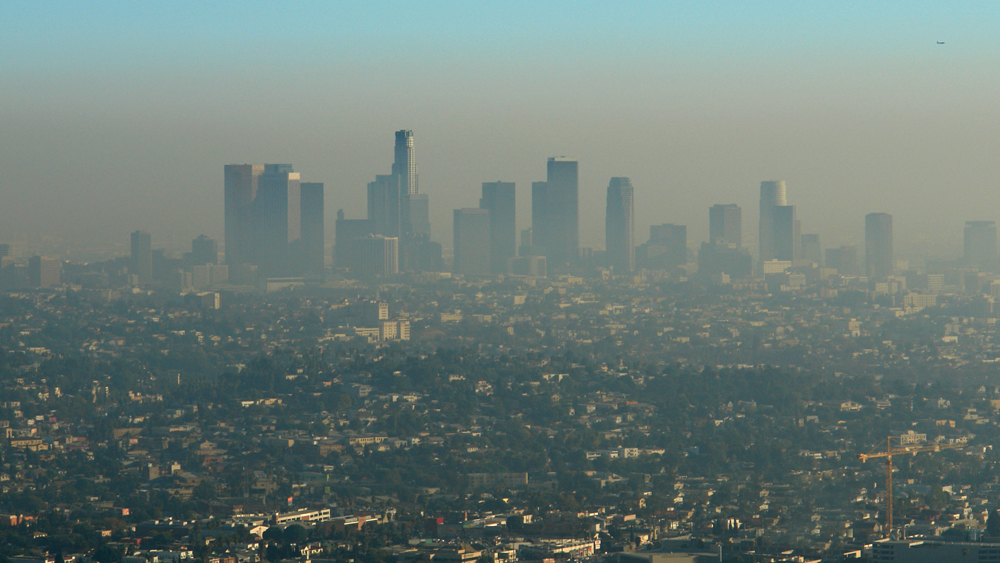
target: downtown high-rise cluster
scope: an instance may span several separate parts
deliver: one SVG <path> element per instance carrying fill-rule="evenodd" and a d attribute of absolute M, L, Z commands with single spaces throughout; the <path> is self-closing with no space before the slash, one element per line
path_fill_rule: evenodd
<path fill-rule="evenodd" d="M 648 241 L 637 244 L 635 234 L 636 189 L 628 177 L 612 177 L 607 186 L 605 225 L 606 249 L 602 253 L 579 247 L 579 166 L 576 160 L 554 156 L 546 162 L 546 179 L 531 184 L 531 228 L 517 232 L 516 187 L 512 181 L 483 182 L 479 207 L 453 210 L 453 256 L 450 271 L 467 276 L 512 275 L 545 276 L 551 273 L 575 273 L 591 267 L 607 268 L 611 273 L 624 274 L 641 269 L 686 272 L 690 262 L 686 225 L 670 224 L 651 225 Z M 227 165 L 225 179 L 226 264 L 231 268 L 253 268 L 264 278 L 288 278 L 323 273 L 323 185 L 302 183 L 290 164 L 267 165 Z M 892 217 L 885 213 L 866 215 L 863 271 L 859 266 L 857 249 L 849 246 L 822 250 L 818 235 L 804 232 L 782 180 L 761 181 L 760 192 L 758 259 L 755 264 L 742 238 L 742 209 L 736 204 L 714 204 L 709 210 L 709 239 L 697 251 L 697 273 L 704 279 L 737 279 L 779 273 L 804 263 L 828 266 L 847 276 L 865 275 L 872 280 L 884 280 L 893 273 Z M 445 270 L 440 244 L 431 240 L 429 197 L 420 191 L 413 130 L 397 130 L 390 173 L 376 176 L 367 186 L 367 217 L 355 220 L 338 211 L 335 227 L 334 269 L 348 277 L 370 280 L 403 272 L 432 272 Z M 995 225 L 992 246 L 988 242 L 991 222 L 972 222 L 967 229 L 966 256 L 996 256 Z M 136 266 L 141 278 L 150 267 Z"/>
<path fill-rule="evenodd" d="M 225 166 L 225 181 L 224 192 L 226 265 L 232 268 L 240 268 L 245 274 L 255 268 L 268 277 L 288 277 L 323 274 L 324 266 L 325 221 L 324 210 L 324 184 L 301 182 L 300 173 L 294 171 L 292 164 L 233 164 Z"/>
<path fill-rule="evenodd" d="M 605 251 L 580 247 L 579 162 L 565 157 L 548 158 L 545 178 L 530 185 L 531 227 L 518 231 L 516 183 L 499 180 L 482 183 L 479 207 L 453 209 L 453 254 L 449 264 L 440 244 L 431 239 L 430 200 L 420 189 L 413 130 L 397 130 L 389 174 L 378 174 L 367 185 L 367 212 L 365 218 L 348 218 L 342 210 L 337 213 L 332 261 L 334 275 L 350 279 L 375 280 L 405 272 L 449 272 L 466 276 L 520 275 L 534 277 L 602 271 L 620 276 L 639 271 L 659 271 L 685 279 L 693 275 L 707 282 L 780 277 L 792 285 L 801 283 L 802 268 L 818 270 L 821 277 L 833 272 L 846 277 L 865 277 L 871 282 L 895 284 L 901 272 L 893 256 L 893 217 L 885 212 L 865 215 L 864 247 L 846 246 L 822 249 L 819 234 L 805 233 L 784 181 L 770 180 L 760 182 L 757 257 L 754 261 L 743 237 L 742 207 L 729 202 L 709 207 L 709 239 L 693 252 L 688 246 L 687 225 L 670 223 L 650 225 L 648 239 L 640 243 L 635 234 L 636 206 L 642 193 L 628 177 L 611 177 L 606 188 Z M 229 164 L 224 166 L 224 254 L 214 239 L 202 235 L 192 241 L 191 251 L 178 260 L 153 247 L 152 234 L 142 231 L 132 232 L 127 270 L 130 284 L 196 290 L 224 284 L 276 288 L 328 279 L 323 183 L 305 182 L 291 164 Z M 39 256 L 27 264 L 15 261 L 8 246 L 0 244 L 0 285 L 48 287 L 60 283 L 60 261 Z M 957 266 L 981 272 L 999 271 L 996 221 L 967 221 L 963 256 Z"/>

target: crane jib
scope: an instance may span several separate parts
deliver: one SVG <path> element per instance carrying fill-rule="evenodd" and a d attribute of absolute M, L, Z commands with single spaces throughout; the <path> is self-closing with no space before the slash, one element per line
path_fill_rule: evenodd
<path fill-rule="evenodd" d="M 892 443 L 893 437 L 889 436 L 886 441 L 887 446 L 886 451 L 866 454 L 858 454 L 857 456 L 863 463 L 872 458 L 886 457 L 886 485 L 885 489 L 886 509 L 886 518 L 885 537 L 890 539 L 893 528 L 892 459 L 893 455 L 914 454 L 925 452 L 936 452 L 946 449 L 954 449 L 964 447 L 969 444 L 963 443 L 942 444 L 938 443 L 927 446 L 904 446 L 900 445 L 894 448 Z M 898 442 L 901 438 L 896 438 Z"/>

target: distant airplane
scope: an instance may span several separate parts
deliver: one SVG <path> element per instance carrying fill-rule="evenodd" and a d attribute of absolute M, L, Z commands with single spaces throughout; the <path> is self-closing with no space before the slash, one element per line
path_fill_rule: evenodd
<path fill-rule="evenodd" d="M 937 41 L 937 44 L 939 45 L 943 45 L 946 43 L 943 41 Z"/>

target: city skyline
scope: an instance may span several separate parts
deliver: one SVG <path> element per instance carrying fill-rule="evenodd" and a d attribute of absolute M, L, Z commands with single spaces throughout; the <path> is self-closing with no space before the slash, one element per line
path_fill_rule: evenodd
<path fill-rule="evenodd" d="M 276 245 L 286 245 L 302 255 L 294 267 L 302 271 L 320 272 L 318 257 L 337 268 L 336 229 L 326 229 L 323 182 L 300 182 L 291 164 L 246 165 L 226 164 L 223 193 L 225 233 L 223 239 L 236 252 L 218 254 L 227 265 L 264 262 L 263 255 L 279 255 Z M 420 221 L 422 228 L 415 230 L 407 200 L 416 198 L 424 205 L 416 213 L 427 218 L 428 198 L 417 190 L 413 130 L 397 130 L 392 175 L 378 175 L 368 186 L 368 219 L 347 221 L 367 225 L 363 232 L 399 238 L 406 233 L 428 233 L 431 227 L 425 218 Z M 857 245 L 843 245 L 839 248 L 825 245 L 818 234 L 804 234 L 794 206 L 788 205 L 787 186 L 783 180 L 760 181 L 758 244 L 754 261 L 779 260 L 792 261 L 804 258 L 802 244 L 809 245 L 810 260 L 821 265 L 824 251 L 852 248 Z M 532 182 L 532 208 L 529 222 L 537 232 L 539 224 L 552 223 L 547 213 L 560 207 L 548 201 L 549 184 L 565 183 L 563 199 L 570 202 L 568 232 L 561 237 L 571 240 L 579 236 L 578 197 L 578 162 L 564 157 L 548 157 L 548 177 L 556 181 Z M 482 183 L 481 209 L 491 209 L 501 201 L 504 227 L 503 242 L 492 243 L 505 247 L 500 253 L 508 259 L 519 255 L 510 239 L 515 238 L 516 219 L 516 183 L 496 181 Z M 741 207 L 736 204 L 716 204 L 709 207 L 708 240 L 702 242 L 701 252 L 719 243 L 742 247 Z M 965 221 L 964 234 L 964 251 L 956 257 L 972 265 L 984 265 L 996 256 L 996 221 Z M 888 264 L 878 267 L 881 278 L 894 268 L 895 245 L 891 233 L 891 213 L 867 213 L 865 217 L 863 248 L 873 248 L 871 228 L 873 216 L 889 217 L 889 241 L 876 246 L 889 248 Z M 633 208 L 635 196 L 628 178 L 612 177 L 607 192 L 605 231 L 610 232 L 607 214 L 611 207 L 611 190 L 627 189 L 627 199 Z M 698 240 L 689 240 L 684 234 L 685 246 L 697 253 Z M 217 241 L 202 234 L 194 242 L 204 239 L 217 248 Z M 137 231 L 132 234 L 131 251 L 134 260 Z M 385 222 L 386 213 L 393 213 L 395 226 Z M 506 273 L 495 260 L 492 273 Z M 678 227 L 698 229 L 697 220 Z M 401 250 L 399 270 L 413 270 L 404 264 Z M 387 200 L 378 205 L 373 190 Z M 304 227 L 303 219 L 309 207 L 309 225 Z M 394 212 L 384 208 L 394 198 Z M 767 245 L 773 246 L 766 255 L 759 252 Z M 590 250 L 605 251 L 607 247 L 585 247 Z M 650 225 L 651 233 L 666 226 Z M 357 227 L 349 227 L 350 236 L 356 236 Z M 632 235 L 632 249 L 641 248 Z M 11 254 L 11 244 L 4 244 L 6 254 Z M 341 208 L 335 221 L 345 219 Z M 859 257 L 869 262 L 868 251 Z M 260 230 L 250 237 L 246 231 Z M 538 237 L 535 233 L 534 244 L 538 248 Z M 309 192 L 308 196 L 301 195 L 303 188 Z M 279 269 L 288 269 L 288 264 L 282 264 Z M 452 214 L 457 219 L 459 209 Z"/>
<path fill-rule="evenodd" d="M 440 212 L 433 212 L 427 194 L 420 193 L 416 170 L 414 131 L 396 130 L 391 175 L 375 175 L 375 181 L 368 183 L 368 215 L 375 225 L 374 232 L 397 237 L 406 235 L 431 234 L 430 216 L 438 216 Z M 802 223 L 795 206 L 789 205 L 785 180 L 760 181 L 758 245 L 746 247 L 753 252 L 756 259 L 799 259 L 802 240 Z M 266 176 L 264 165 L 226 165 L 224 200 L 224 223 L 212 222 L 225 225 L 224 235 L 219 238 L 236 250 L 234 264 L 246 262 L 242 247 L 248 244 L 247 234 L 233 235 L 247 229 L 243 224 L 252 219 L 252 203 L 257 198 L 261 176 Z M 595 231 L 588 218 L 580 219 L 579 162 L 565 157 L 548 157 L 547 176 L 552 176 L 552 169 L 571 163 L 573 168 L 568 174 L 562 203 L 569 203 L 563 237 L 568 245 L 561 254 L 570 256 L 574 247 L 602 251 L 607 245 L 586 246 L 578 242 L 582 233 Z M 312 254 L 318 257 L 318 237 L 323 238 L 324 260 L 328 259 L 335 239 L 335 229 L 325 229 L 325 208 L 338 205 L 341 201 L 327 202 L 323 195 L 321 183 L 305 183 L 319 188 L 319 193 L 311 198 L 323 208 L 313 217 Z M 288 230 L 288 244 L 296 241 L 301 234 L 300 213 L 289 208 L 279 230 Z M 538 230 L 538 220 L 533 212 L 538 203 L 534 201 L 547 182 L 532 182 L 532 207 L 527 224 Z M 298 181 L 285 197 L 277 197 L 297 209 L 298 185 Z M 696 221 L 680 223 L 697 231 L 705 231 L 705 238 L 712 242 L 711 224 L 705 229 Z M 854 241 L 865 237 L 846 228 L 836 240 Z M 968 246 L 968 229 L 970 224 L 988 224 L 996 221 L 966 220 L 964 245 Z M 782 240 L 775 243 L 765 242 L 776 235 L 766 232 L 777 228 L 783 229 Z M 179 252 L 176 240 L 165 245 L 168 251 Z M 779 243 L 785 246 L 762 252 L 766 245 Z M 291 165 L 266 165 L 272 168 L 272 174 L 281 166 L 291 171 Z M 400 240 L 400 260 L 404 255 L 405 240 Z M 522 230 L 526 219 L 516 223 L 516 230 Z M 691 239 L 691 249 L 695 249 L 699 240 Z M 810 234 L 814 243 L 819 234 Z M 206 227 L 201 231 L 212 231 L 214 227 Z M 265 198 L 272 189 L 264 189 Z M 449 251 L 454 250 L 445 243 L 444 248 Z M 293 172 L 295 178 L 301 177 L 299 173 Z M 512 189 L 516 182 L 508 182 Z M 713 209 L 723 205 L 714 203 Z M 441 237 L 446 241 L 454 237 Z M 846 246 L 859 245 L 855 242 Z"/>
<path fill-rule="evenodd" d="M 434 210 L 434 206 L 428 206 L 428 200 L 427 195 L 417 191 L 408 194 L 404 192 L 405 186 L 411 183 L 416 186 L 415 172 L 412 179 L 407 172 L 397 172 L 409 169 L 395 161 L 402 158 L 415 168 L 414 159 L 413 140 L 414 136 L 412 130 L 398 130 L 396 136 L 396 146 L 394 150 L 394 161 L 392 165 L 393 174 L 377 176 L 375 182 L 369 182 L 369 189 L 374 184 L 387 181 L 391 178 L 393 184 L 399 183 L 399 210 L 399 231 L 393 231 L 398 233 L 407 227 L 404 222 L 404 216 L 408 208 L 407 199 L 417 200 L 423 207 L 419 209 L 419 213 L 429 214 L 435 217 L 440 214 L 440 210 Z M 259 178 L 264 171 L 264 165 L 226 165 L 226 191 L 234 189 L 235 183 L 242 182 L 247 186 L 239 188 L 248 193 L 230 198 L 235 200 L 241 197 L 250 201 L 256 196 L 256 190 Z M 830 237 L 837 241 L 853 241 L 847 246 L 864 246 L 864 223 L 862 219 L 860 229 L 844 228 L 839 236 Z M 786 182 L 782 180 L 760 181 L 762 191 L 765 185 L 774 185 L 776 192 L 773 197 L 778 198 L 774 201 L 788 202 Z M 703 224 L 698 220 L 692 220 L 685 222 L 677 221 L 676 224 L 683 224 L 696 232 L 702 232 L 705 241 L 710 241 L 712 235 L 707 221 Z M 190 242 L 190 232 L 184 236 L 184 241 L 172 240 L 160 247 L 179 254 Z M 600 222 L 598 217 L 586 217 L 578 219 L 579 223 L 578 229 L 581 234 L 594 231 L 596 224 Z M 329 255 L 335 239 L 332 221 L 323 221 L 331 223 L 325 230 L 324 241 L 325 255 Z M 517 230 L 533 225 L 531 209 L 529 208 L 526 213 L 518 213 Z M 798 219 L 798 210 L 788 209 L 790 215 L 785 220 L 795 221 L 797 236 L 801 236 L 801 219 Z M 331 198 L 327 197 L 324 206 L 324 211 L 335 207 L 341 209 L 338 205 L 344 201 L 338 197 Z M 603 251 L 606 247 L 606 241 L 602 240 L 595 245 L 587 246 L 581 243 L 579 246 Z M 755 258 L 760 258 L 760 244 L 746 246 L 753 253 Z M 231 221 L 234 212 L 227 203 L 224 215 L 227 222 Z M 454 250 L 448 245 L 451 241 L 451 236 L 442 236 L 441 241 L 445 243 L 444 248 L 448 251 Z M 979 224 L 992 222 L 985 220 L 964 220 L 966 224 Z M 797 247 L 799 240 L 793 240 L 793 244 L 797 246 L 794 250 L 786 249 L 786 255 L 789 250 L 796 256 L 799 251 Z M 691 249 L 696 249 L 698 243 L 700 242 L 698 238 L 691 238 L 689 242 L 693 245 Z M 225 231 L 218 236 L 219 242 L 225 242 L 227 237 L 225 235 L 229 231 Z M 219 230 L 207 224 L 200 232 L 210 232 L 214 229 Z M 951 256 L 961 256 L 964 252 L 960 246 Z M 425 221 L 421 221 L 422 232 L 429 229 L 429 224 Z M 404 150 L 400 150 L 400 133 L 404 133 L 407 135 L 402 137 Z M 522 197 L 518 207 L 525 205 L 523 200 L 528 199 L 530 203 L 530 197 Z M 758 241 L 763 240 L 761 236 L 762 231 L 758 229 L 756 234 Z M 565 157 L 549 157 L 549 161 L 557 161 Z M 371 211 L 372 200 L 369 192 L 369 214 Z M 906 257 L 911 257 L 915 252 L 912 247 Z M 761 212 L 758 216 L 759 221 L 763 215 L 763 207 L 760 207 Z M 436 226 L 435 232 L 442 230 L 442 226 Z M 821 238 L 824 243 L 822 248 L 828 248 L 826 241 Z M 212 225 L 221 225 L 223 224 L 213 220 Z M 946 255 L 930 255 L 934 257 L 949 257 Z M 296 222 L 290 226 L 294 229 L 298 228 Z M 239 178 L 237 174 L 243 174 L 247 178 Z M 742 236 L 746 237 L 752 233 L 744 232 Z M 956 235 L 960 243 L 962 241 L 961 235 Z M 329 216 L 335 216 L 334 212 L 325 214 Z M 965 232 L 959 229 L 953 229 L 959 233 Z M 336 195 L 344 196 L 343 190 Z M 532 182 L 532 184 L 542 184 L 545 182 Z M 641 198 L 644 194 L 640 192 L 637 197 Z M 859 218 L 864 216 L 859 209 Z M 230 196 L 226 195 L 222 200 L 227 200 Z M 234 249 L 240 246 L 230 244 Z M 528 215 L 529 219 L 523 219 L 524 215 Z M 14 245 L 15 250 L 19 250 L 18 245 Z M 898 255 L 899 242 L 896 243 Z M 761 191 L 761 198 L 765 197 Z M 643 203 L 639 201 L 641 209 Z M 242 172 L 243 167 L 248 169 Z M 790 208 L 797 206 L 784 206 Z M 298 220 L 293 216 L 289 218 Z M 127 252 L 127 247 L 122 246 Z M 224 250 L 228 245 L 223 245 Z M 408 142 L 408 150 L 405 149 Z M 716 203 L 712 206 L 721 205 Z M 653 225 L 657 224 L 654 219 Z M 920 253 L 916 252 L 918 258 Z"/>
<path fill-rule="evenodd" d="M 263 278 L 325 277 L 328 258 L 335 271 L 365 278 L 399 272 L 443 271 L 441 245 L 430 239 L 429 199 L 417 189 L 414 131 L 396 130 L 391 175 L 378 175 L 367 185 L 368 215 L 365 220 L 347 219 L 342 209 L 337 212 L 335 248 L 327 255 L 325 251 L 324 183 L 303 183 L 291 164 L 224 165 L 225 235 L 237 252 L 232 259 L 224 258 L 226 268 L 250 263 Z M 669 223 L 651 226 L 649 241 L 637 246 L 634 233 L 635 193 L 629 177 L 612 177 L 608 185 L 605 212 L 606 247 L 602 257 L 579 243 L 579 162 L 566 157 L 548 157 L 546 180 L 531 183 L 531 229 L 522 232 L 522 247 L 516 247 L 516 184 L 512 182 L 483 182 L 479 207 L 453 209 L 451 272 L 475 276 L 521 273 L 531 257 L 544 257 L 548 273 L 576 273 L 602 266 L 619 275 L 638 269 L 687 270 L 694 256 L 702 280 L 742 279 L 751 275 L 752 257 L 742 243 L 742 208 L 736 204 L 713 204 L 709 209 L 709 240 L 692 254 L 685 225 Z M 822 268 L 824 253 L 820 234 L 804 233 L 794 205 L 788 205 L 787 186 L 783 180 L 765 180 L 760 183 L 757 274 L 764 276 L 808 263 Z M 891 214 L 869 212 L 865 217 L 865 275 L 875 283 L 909 267 L 895 265 Z M 995 221 L 966 221 L 963 263 L 992 269 L 997 259 Z M 215 240 L 200 234 L 184 260 L 190 264 L 215 263 L 220 256 Z M 132 270 L 139 273 L 133 283 L 147 285 L 153 276 L 136 265 L 138 231 L 132 235 Z M 854 270 L 844 245 L 826 256 L 845 273 Z M 390 253 L 379 245 L 379 258 L 374 258 L 373 236 L 396 246 Z M 233 278 L 246 281 L 258 275 L 238 268 Z M 145 236 L 146 256 L 153 252 L 148 232 Z M 394 264 L 372 270 L 373 260 Z M 199 270 L 195 277 L 210 279 L 213 275 Z"/>
<path fill-rule="evenodd" d="M 8 0 L 0 3 L 0 426 L 0 563 L 681 563 L 1000 560 L 1000 202 L 996 195 L 1000 3 L 881 2 L 595 2 L 263 2 Z"/>
<path fill-rule="evenodd" d="M 270 263 L 277 271 L 321 271 L 318 259 L 336 265 L 338 252 L 333 251 L 337 228 L 327 228 L 326 209 L 341 202 L 324 197 L 323 183 L 303 182 L 290 164 L 249 165 L 226 164 L 225 169 L 223 222 L 224 230 L 222 254 L 227 265 L 264 262 L 263 255 L 277 256 L 285 245 L 302 255 L 294 265 Z M 529 218 L 517 220 L 516 182 L 482 182 L 483 192 L 478 204 L 485 209 L 494 204 L 496 190 L 503 187 L 504 258 L 494 258 L 493 273 L 505 273 L 503 261 L 518 255 L 508 239 L 526 223 L 534 229 L 534 249 L 549 254 L 538 240 L 555 235 L 564 249 L 556 252 L 565 266 L 574 263 L 577 250 L 605 251 L 608 245 L 586 246 L 579 243 L 581 233 L 595 230 L 588 218 L 580 218 L 579 161 L 565 157 L 547 157 L 547 180 L 532 182 Z M 433 215 L 428 196 L 418 190 L 414 130 L 396 130 L 390 175 L 375 175 L 375 182 L 368 182 L 368 232 L 398 239 L 399 271 L 422 269 L 415 261 L 427 250 L 418 242 L 419 236 L 433 235 L 429 218 Z M 796 206 L 788 205 L 788 190 L 785 180 L 760 181 L 757 247 L 736 246 L 751 252 L 758 265 L 763 260 L 796 260 L 802 257 L 802 241 L 807 241 L 813 261 L 821 264 L 823 251 L 830 248 L 817 233 L 804 236 Z M 722 237 L 722 224 L 713 226 L 713 214 L 736 210 L 737 236 L 743 239 L 739 204 L 712 204 L 709 220 L 705 225 L 696 220 L 672 224 L 699 232 L 708 227 L 701 251 L 716 245 L 712 237 Z M 981 228 L 996 221 L 966 220 L 962 258 L 968 260 L 970 224 Z M 683 235 L 688 249 L 697 253 L 699 241 Z M 611 187 L 619 180 L 629 184 L 628 200 L 636 201 L 627 178 L 611 177 Z M 455 236 L 442 237 L 446 251 L 454 251 Z M 840 239 L 867 238 L 867 219 L 860 236 L 850 234 Z M 549 184 L 557 186 L 555 199 L 549 201 Z M 308 201 L 310 224 L 302 229 Z M 633 248 L 644 250 L 632 236 Z M 899 256 L 898 243 L 894 243 L 895 257 Z M 634 224 L 634 211 L 627 221 Z M 158 247 L 170 252 L 169 244 Z M 405 263 L 407 255 L 418 256 Z M 313 195 L 301 195 L 303 188 Z M 840 246 L 868 246 L 855 243 Z"/>
<path fill-rule="evenodd" d="M 664 221 L 689 225 L 691 241 L 707 240 L 707 227 L 693 223 L 705 207 L 724 200 L 746 209 L 746 241 L 755 241 L 754 184 L 765 178 L 783 178 L 794 192 L 801 220 L 828 245 L 863 244 L 861 215 L 875 208 L 896 216 L 899 257 L 955 255 L 961 251 L 963 221 L 1000 219 L 1000 204 L 988 197 L 997 169 L 992 152 L 996 111 L 989 96 L 1000 74 L 989 62 L 1000 49 L 992 31 L 1000 17 L 997 5 L 970 3 L 955 7 L 888 3 L 851 10 L 814 5 L 738 7 L 686 2 L 611 10 L 592 4 L 578 6 L 571 21 L 556 25 L 566 10 L 557 5 L 453 10 L 432 6 L 397 6 L 380 10 L 289 3 L 279 14 L 250 3 L 239 13 L 176 3 L 117 10 L 115 2 L 35 10 L 30 4 L 11 2 L 0 8 L 0 22 L 15 22 L 0 37 L 5 53 L 0 98 L 10 110 L 0 135 L 17 141 L 1 149 L 0 240 L 27 242 L 56 237 L 75 244 L 126 246 L 119 233 L 144 228 L 177 252 L 198 232 L 222 241 L 222 227 L 212 228 L 222 204 L 213 183 L 218 162 L 293 162 L 306 177 L 327 181 L 327 217 L 343 207 L 350 217 L 361 217 L 366 203 L 361 189 L 384 164 L 384 133 L 405 127 L 420 134 L 420 192 L 452 205 L 432 205 L 433 238 L 448 246 L 451 208 L 476 206 L 480 182 L 501 178 L 525 187 L 542 177 L 538 159 L 566 153 L 580 161 L 580 209 L 582 246 L 602 247 L 604 190 L 610 177 L 627 176 L 648 191 L 635 216 L 638 233 Z M 266 33 L 278 20 L 296 31 L 296 49 Z M 279 69 L 288 72 L 293 88 L 260 78 Z M 519 200 L 518 216 L 529 218 L 527 191 Z M 628 30 L 628 40 L 608 41 L 609 31 Z M 408 88 L 384 88 L 389 73 Z M 380 40 L 358 32 L 381 26 Z"/>

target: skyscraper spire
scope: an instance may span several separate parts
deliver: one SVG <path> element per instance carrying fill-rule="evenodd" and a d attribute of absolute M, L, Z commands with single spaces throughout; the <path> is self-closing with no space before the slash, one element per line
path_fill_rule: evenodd
<path fill-rule="evenodd" d="M 418 178 L 414 152 L 414 133 L 410 130 L 398 130 L 395 134 L 394 161 L 391 168 L 391 175 L 376 175 L 376 181 L 368 184 L 368 218 L 372 223 L 374 234 L 390 237 L 399 237 L 398 251 L 399 267 L 404 270 L 429 270 L 439 267 L 440 257 L 439 245 L 430 242 L 429 199 L 427 195 L 419 193 Z"/>
<path fill-rule="evenodd" d="M 392 175 L 399 176 L 400 187 L 403 195 L 414 195 L 419 193 L 419 189 L 414 149 L 414 134 L 412 130 L 399 130 L 395 134 L 394 162 L 392 166 Z"/>

